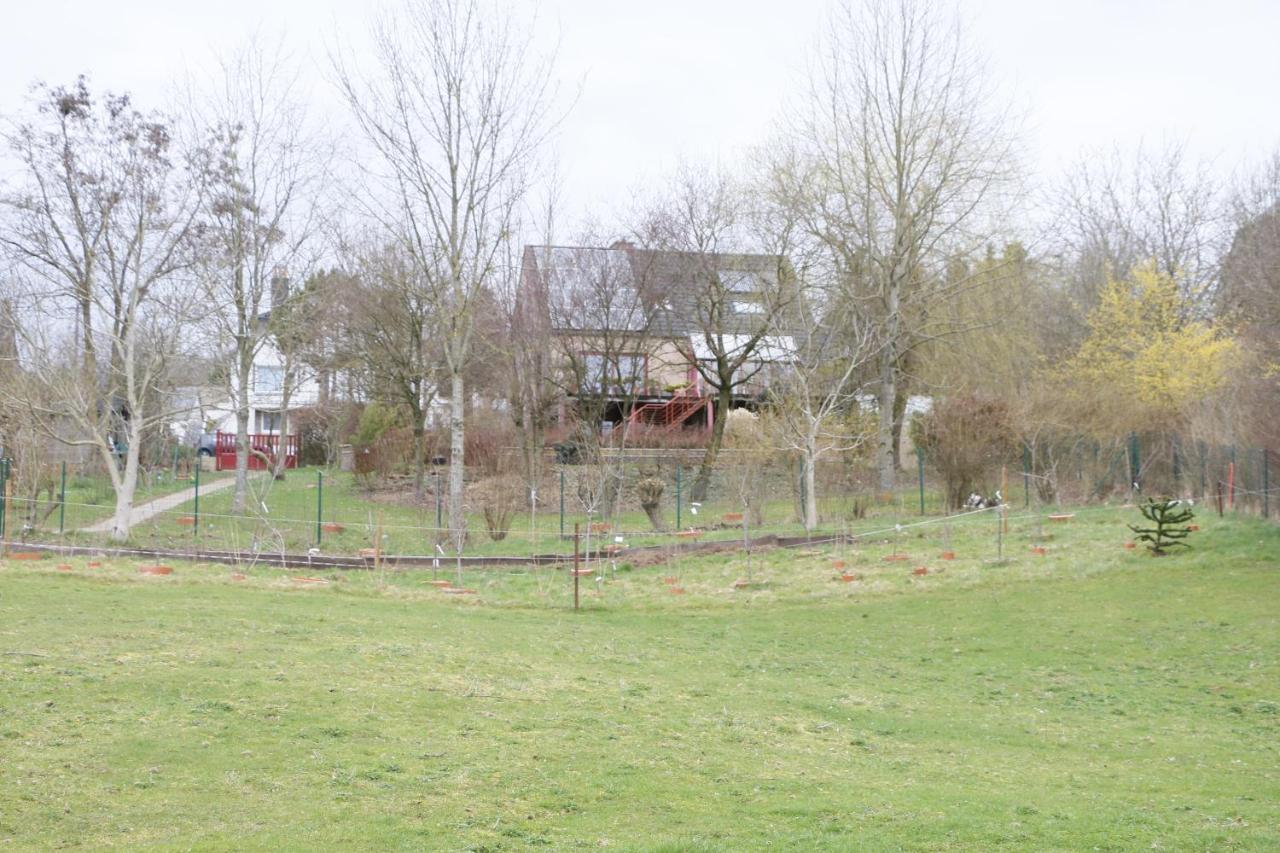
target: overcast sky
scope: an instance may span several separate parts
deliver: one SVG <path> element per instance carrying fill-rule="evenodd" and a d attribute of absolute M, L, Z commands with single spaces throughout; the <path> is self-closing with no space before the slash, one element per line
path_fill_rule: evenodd
<path fill-rule="evenodd" d="M 1084 150 L 1114 144 L 1184 140 L 1195 155 L 1213 158 L 1222 174 L 1280 145 L 1279 0 L 960 0 L 972 43 L 987 56 L 993 78 L 1024 114 L 1023 140 L 1029 168 L 1041 178 L 1051 177 Z M 562 131 L 557 147 L 571 209 L 606 220 L 638 188 L 682 159 L 716 158 L 731 164 L 767 135 L 784 99 L 802 85 L 804 60 L 822 23 L 826 2 L 815 0 L 544 0 L 539 4 L 543 30 L 560 34 L 559 71 L 566 89 L 582 92 Z M 326 79 L 326 48 L 337 40 L 359 43 L 373 5 L 351 0 L 47 0 L 21 3 L 7 0 L 0 35 L 0 110 L 12 111 L 33 81 L 68 82 L 81 72 L 91 74 L 96 89 L 131 90 L 143 104 L 161 105 L 183 72 L 209 66 L 213 55 L 253 31 L 282 34 L 313 80 L 318 113 L 344 122 Z"/>

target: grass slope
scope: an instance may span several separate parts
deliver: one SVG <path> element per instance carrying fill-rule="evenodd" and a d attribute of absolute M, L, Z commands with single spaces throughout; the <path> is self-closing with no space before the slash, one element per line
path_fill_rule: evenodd
<path fill-rule="evenodd" d="M 1158 561 L 1121 551 L 1101 532 L 1097 566 L 1063 560 L 1054 573 L 1031 561 L 894 584 L 773 586 L 741 597 L 698 592 L 703 578 L 723 574 L 725 558 L 702 557 L 681 567 L 690 595 L 607 597 L 579 615 L 539 600 L 532 578 L 504 580 L 528 594 L 441 600 L 417 585 L 356 578 L 322 588 L 291 589 L 278 573 L 232 583 L 225 568 L 180 566 L 172 579 L 141 579 L 128 566 L 58 574 L 47 564 L 0 567 L 0 843 L 16 848 L 86 847 L 519 849 L 543 845 L 645 849 L 993 849 L 1280 847 L 1279 534 L 1258 522 L 1213 520 L 1192 552 Z M 627 573 L 637 588 L 662 589 L 656 567 Z M 761 576 L 781 572 L 786 555 L 770 555 Z"/>

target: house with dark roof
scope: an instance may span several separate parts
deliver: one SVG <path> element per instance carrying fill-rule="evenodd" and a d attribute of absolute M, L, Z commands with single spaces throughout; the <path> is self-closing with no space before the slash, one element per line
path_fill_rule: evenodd
<path fill-rule="evenodd" d="M 588 403 L 604 429 L 626 422 L 664 428 L 710 428 L 718 416 L 714 362 L 717 356 L 737 363 L 729 406 L 754 408 L 766 398 L 769 376 L 785 366 L 794 347 L 797 324 L 786 322 L 789 312 L 778 310 L 777 299 L 792 290 L 794 277 L 785 258 L 777 255 L 681 252 L 643 249 L 621 240 L 607 247 L 526 245 L 522 260 L 519 316 L 526 330 L 545 341 L 558 372 L 556 383 L 563 393 L 561 412 Z"/>

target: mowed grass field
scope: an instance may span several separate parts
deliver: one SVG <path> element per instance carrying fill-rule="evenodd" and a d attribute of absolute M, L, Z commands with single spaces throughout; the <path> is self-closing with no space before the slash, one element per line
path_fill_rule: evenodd
<path fill-rule="evenodd" d="M 1278 849 L 1280 835 L 1280 529 L 1253 520 L 1204 518 L 1193 551 L 1158 560 L 1122 548 L 1128 514 L 1112 512 L 1011 535 L 1007 563 L 992 563 L 988 526 L 947 536 L 958 558 L 941 566 L 932 540 L 879 542 L 855 549 L 770 551 L 752 556 L 750 589 L 730 588 L 749 571 L 743 554 L 707 554 L 650 565 L 608 564 L 583 582 L 583 612 L 573 613 L 565 571 L 468 573 L 475 595 L 448 595 L 430 586 L 431 571 L 325 575 L 326 585 L 290 580 L 297 572 L 176 564 L 172 577 L 141 577 L 135 564 L 0 562 L 0 848 L 501 849 L 600 847 L 629 850 L 854 849 Z M 904 564 L 883 561 L 892 551 L 915 551 Z M 860 579 L 836 579 L 835 558 Z M 1029 551 L 1031 538 L 1047 543 L 1044 556 Z"/>

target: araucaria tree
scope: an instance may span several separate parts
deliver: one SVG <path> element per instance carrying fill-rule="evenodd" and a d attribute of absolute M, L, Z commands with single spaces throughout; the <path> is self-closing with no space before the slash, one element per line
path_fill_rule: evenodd
<path fill-rule="evenodd" d="M 1010 146 L 1003 114 L 993 110 L 979 60 L 965 47 L 957 21 L 945 17 L 930 0 L 844 0 L 831 17 L 830 29 L 820 49 L 806 100 L 792 112 L 782 143 L 788 163 L 778 179 L 802 215 L 799 226 L 830 249 L 860 306 L 876 316 L 883 336 L 878 352 L 878 413 L 876 459 L 880 489 L 892 490 L 896 477 L 895 418 L 908 376 L 905 361 L 928 305 L 941 297 L 934 285 L 948 256 L 978 244 L 980 215 L 1009 178 Z"/>
<path fill-rule="evenodd" d="M 376 67 L 365 74 L 337 60 L 340 87 L 380 167 L 371 176 L 370 206 L 394 239 L 403 244 L 435 307 L 449 386 L 450 412 L 449 524 L 456 537 L 464 531 L 464 451 L 467 367 L 473 357 L 476 309 L 494 275 L 504 240 L 515 219 L 536 156 L 551 127 L 550 61 L 535 54 L 528 28 L 502 8 L 476 0 L 425 0 L 405 4 L 379 21 L 373 32 Z"/>
<path fill-rule="evenodd" d="M 8 133 L 7 140 L 19 167 L 0 201 L 0 244 L 24 272 L 18 367 L 42 389 L 39 398 L 7 401 L 34 409 L 46 434 L 68 444 L 92 448 L 110 476 L 116 500 L 111 536 L 118 541 L 128 537 L 144 435 L 172 415 L 166 405 L 169 371 L 180 352 L 191 304 L 190 274 L 202 182 L 191 155 L 175 142 L 168 119 L 138 110 L 126 95 L 93 96 L 84 78 L 69 87 L 39 87 L 33 96 L 34 113 Z"/>

